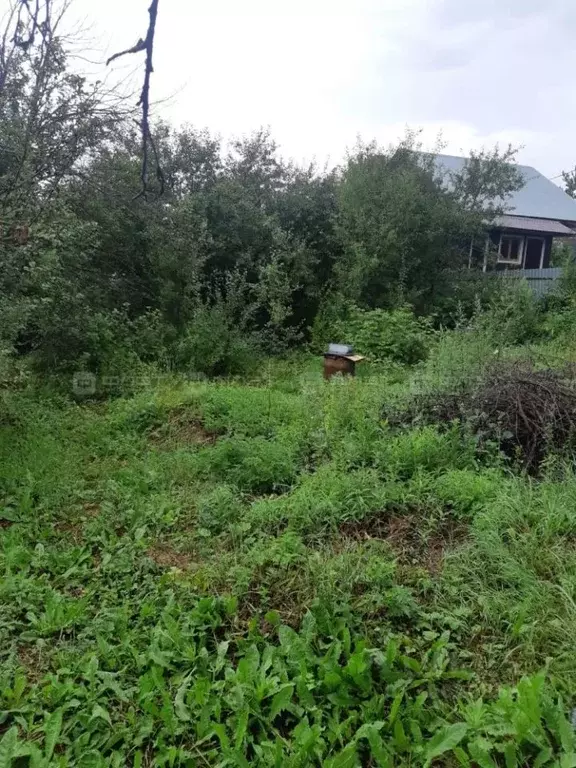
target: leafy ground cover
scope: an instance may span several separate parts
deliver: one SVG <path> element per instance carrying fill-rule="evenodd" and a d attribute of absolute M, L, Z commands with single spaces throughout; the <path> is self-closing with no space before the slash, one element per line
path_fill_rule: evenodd
<path fill-rule="evenodd" d="M 403 401 L 415 387 L 438 386 L 437 367 L 457 377 L 474 339 L 466 339 L 459 352 L 454 337 L 440 344 L 428 362 L 415 370 L 366 366 L 357 380 L 322 382 L 317 360 L 273 363 L 254 382 L 170 382 L 127 398 L 80 404 L 53 394 L 27 390 L 5 394 L 0 415 L 0 766 L 358 766 L 576 766 L 576 741 L 571 715 L 576 689 L 576 479 L 566 458 L 551 456 L 539 476 L 530 478 L 459 424 L 394 427 L 383 418 L 383 405 Z"/>

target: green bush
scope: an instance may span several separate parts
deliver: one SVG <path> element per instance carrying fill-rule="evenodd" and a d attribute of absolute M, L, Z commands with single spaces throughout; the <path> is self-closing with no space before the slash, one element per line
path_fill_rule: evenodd
<path fill-rule="evenodd" d="M 248 335 L 233 323 L 222 303 L 212 306 L 202 305 L 197 312 L 193 322 L 174 346 L 174 360 L 179 369 L 200 373 L 210 376 L 241 375 L 250 373 L 258 364 L 259 350 L 254 338 Z"/>
<path fill-rule="evenodd" d="M 70 307 L 71 314 L 65 323 L 61 315 L 47 313 L 35 336 L 31 358 L 33 369 L 41 374 L 65 378 L 77 372 L 89 372 L 110 383 L 99 390 L 100 394 L 130 394 L 137 388 L 139 379 L 146 375 L 145 361 L 160 361 L 164 358 L 165 340 L 165 328 L 159 314 L 154 312 L 146 313 L 135 319 L 129 318 L 126 307 L 109 311 L 83 312 L 77 307 Z M 74 309 L 78 309 L 78 314 L 72 314 Z"/>
<path fill-rule="evenodd" d="M 376 361 L 389 360 L 410 365 L 425 359 L 429 351 L 431 328 L 427 321 L 417 318 L 410 309 L 405 307 L 391 311 L 377 309 L 368 311 L 356 309 L 345 326 L 345 341 L 353 344 L 355 350 Z"/>
<path fill-rule="evenodd" d="M 499 354 L 499 348 L 497 342 L 488 331 L 465 327 L 452 330 L 444 330 L 438 333 L 428 358 L 417 374 L 417 386 L 424 391 L 437 390 L 456 390 L 479 378 L 488 364 L 492 363 Z"/>
<path fill-rule="evenodd" d="M 546 338 L 567 342 L 573 340 L 576 334 L 576 297 L 563 301 L 560 307 L 549 310 L 545 315 L 542 321 L 542 331 Z"/>
<path fill-rule="evenodd" d="M 541 310 L 538 301 L 526 280 L 501 278 L 502 285 L 490 303 L 487 311 L 480 314 L 476 319 L 476 324 L 479 329 L 488 333 L 495 343 L 502 345 L 520 344 L 538 337 L 541 314 Z"/>
<path fill-rule="evenodd" d="M 432 310 L 435 325 L 445 328 L 453 328 L 462 326 L 463 321 L 468 322 L 477 314 L 479 308 L 484 309 L 488 307 L 500 289 L 499 281 L 491 278 L 477 269 L 462 268 L 457 270 L 452 270 L 447 274 L 440 293 L 436 296 Z"/>
<path fill-rule="evenodd" d="M 353 305 L 339 293 L 329 292 L 322 299 L 311 329 L 311 344 L 314 351 L 318 353 L 324 353 L 329 343 L 337 343 L 344 340 L 345 330 L 347 323 L 353 310 Z"/>

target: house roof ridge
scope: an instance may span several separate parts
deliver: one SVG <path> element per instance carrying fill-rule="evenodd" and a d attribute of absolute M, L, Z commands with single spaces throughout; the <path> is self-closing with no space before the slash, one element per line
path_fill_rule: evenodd
<path fill-rule="evenodd" d="M 576 200 L 571 197 L 559 186 L 533 166 L 511 163 L 522 175 L 525 184 L 518 190 L 512 193 L 506 198 L 506 214 L 529 218 L 576 222 Z M 434 163 L 439 170 L 450 173 L 457 173 L 463 170 L 470 157 L 430 152 L 420 152 L 419 154 L 433 158 Z"/>

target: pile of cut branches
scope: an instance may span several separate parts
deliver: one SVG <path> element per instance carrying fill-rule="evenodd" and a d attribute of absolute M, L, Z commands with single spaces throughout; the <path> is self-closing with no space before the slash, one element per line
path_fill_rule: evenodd
<path fill-rule="evenodd" d="M 495 442 L 506 456 L 532 474 L 536 474 L 549 453 L 565 452 L 576 445 L 576 383 L 573 370 L 536 370 L 531 362 L 520 361 L 496 363 L 487 369 L 481 379 L 458 392 L 434 392 L 416 396 L 406 410 L 384 415 L 392 426 L 462 423 L 478 437 L 480 443 Z"/>

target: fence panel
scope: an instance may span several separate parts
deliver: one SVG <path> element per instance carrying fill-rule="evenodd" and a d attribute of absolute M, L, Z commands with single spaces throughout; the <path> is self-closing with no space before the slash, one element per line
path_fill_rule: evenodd
<path fill-rule="evenodd" d="M 526 279 L 534 293 L 538 297 L 544 296 L 553 290 L 562 273 L 562 267 L 556 267 L 554 268 L 530 269 L 501 271 L 490 273 L 492 275 L 507 279 Z"/>

